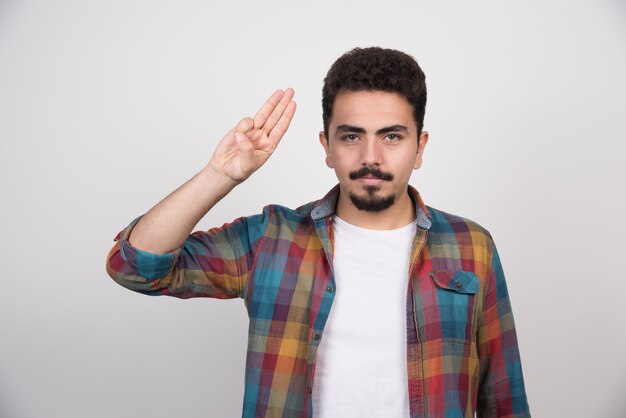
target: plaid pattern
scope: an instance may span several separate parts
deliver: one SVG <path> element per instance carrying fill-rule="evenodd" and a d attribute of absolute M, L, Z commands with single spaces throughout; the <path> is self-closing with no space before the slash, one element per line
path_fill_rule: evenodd
<path fill-rule="evenodd" d="M 333 300 L 336 286 L 332 268 L 333 243 L 332 218 L 339 191 L 337 186 L 322 199 L 294 210 L 274 205 L 265 207 L 262 214 L 240 218 L 221 227 L 192 233 L 181 248 L 164 255 L 151 254 L 132 247 L 127 239 L 138 218 L 116 236 L 115 243 L 108 256 L 107 272 L 120 285 L 144 294 L 189 297 L 243 298 L 250 318 L 243 409 L 243 417 L 312 417 L 311 390 L 313 383 L 316 353 Z M 417 229 L 412 249 L 407 296 L 407 366 L 411 417 L 502 417 L 529 417 L 513 318 L 501 263 L 489 232 L 472 221 L 425 206 L 418 192 L 409 185 L 409 192 L 416 205 Z"/>

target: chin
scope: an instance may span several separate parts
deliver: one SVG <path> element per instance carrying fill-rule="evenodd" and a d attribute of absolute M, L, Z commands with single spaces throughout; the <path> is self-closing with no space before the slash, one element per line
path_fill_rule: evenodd
<path fill-rule="evenodd" d="M 358 195 L 354 193 L 349 193 L 349 196 L 352 203 L 358 210 L 368 212 L 374 213 L 383 211 L 391 207 L 395 201 L 395 196 L 394 194 L 383 196 L 377 194 L 370 188 L 380 189 L 376 186 L 368 186 L 367 195 Z"/>

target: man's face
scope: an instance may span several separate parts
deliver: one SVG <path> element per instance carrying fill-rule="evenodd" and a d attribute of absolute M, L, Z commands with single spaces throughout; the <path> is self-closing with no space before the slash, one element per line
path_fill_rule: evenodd
<path fill-rule="evenodd" d="M 399 199 L 406 196 L 407 188 L 411 173 L 421 165 L 423 151 L 428 139 L 428 133 L 423 131 L 418 148 L 416 124 L 411 104 L 400 94 L 380 91 L 347 91 L 337 95 L 333 107 L 333 115 L 328 126 L 329 138 L 326 138 L 324 132 L 320 132 L 320 141 L 325 150 L 327 165 L 335 170 L 343 196 L 349 196 L 351 202 L 357 209 L 372 212 L 378 212 L 389 208 Z"/>

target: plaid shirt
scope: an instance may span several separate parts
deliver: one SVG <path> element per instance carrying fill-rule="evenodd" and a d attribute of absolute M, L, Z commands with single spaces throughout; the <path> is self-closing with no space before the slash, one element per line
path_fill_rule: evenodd
<path fill-rule="evenodd" d="M 294 210 L 275 205 L 266 206 L 261 214 L 240 218 L 221 227 L 192 233 L 182 247 L 161 256 L 133 248 L 127 240 L 138 218 L 116 236 L 114 246 L 108 255 L 107 270 L 116 283 L 143 294 L 189 297 L 243 298 L 250 320 L 245 379 L 243 417 L 312 417 L 311 392 L 313 385 L 316 354 L 337 288 L 333 274 L 333 215 L 339 191 L 337 185 L 322 199 Z M 503 271 L 496 248 L 488 231 L 472 221 L 425 206 L 417 190 L 409 186 L 409 193 L 415 203 L 417 226 L 412 248 L 406 303 L 408 387 L 411 417 L 494 417 L 529 417 L 514 323 Z"/>

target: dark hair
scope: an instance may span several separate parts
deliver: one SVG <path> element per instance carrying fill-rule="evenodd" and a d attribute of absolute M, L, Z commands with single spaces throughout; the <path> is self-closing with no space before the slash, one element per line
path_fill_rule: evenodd
<path fill-rule="evenodd" d="M 398 93 L 407 99 L 413 108 L 413 115 L 417 125 L 418 140 L 422 130 L 427 96 L 425 80 L 425 75 L 413 57 L 400 51 L 375 47 L 355 48 L 345 53 L 335 61 L 329 70 L 324 80 L 322 104 L 324 131 L 328 139 L 328 132 L 329 122 L 332 116 L 334 102 L 337 95 L 344 91 L 360 91 L 364 90 L 393 92 Z"/>

